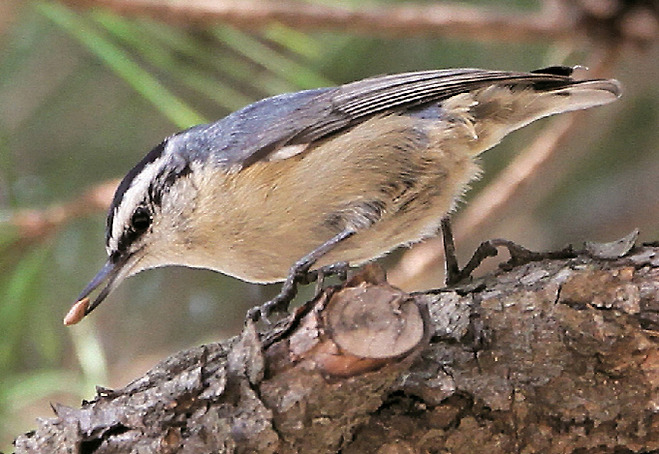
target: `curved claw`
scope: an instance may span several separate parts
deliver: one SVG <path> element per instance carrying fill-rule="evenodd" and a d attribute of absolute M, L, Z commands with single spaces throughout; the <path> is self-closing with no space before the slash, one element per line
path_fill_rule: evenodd
<path fill-rule="evenodd" d="M 255 322 L 261 321 L 268 326 L 273 324 L 269 317 L 274 312 L 286 312 L 289 301 L 281 299 L 280 300 L 279 295 L 277 297 L 262 304 L 262 305 L 251 308 L 247 313 L 247 318 Z"/>

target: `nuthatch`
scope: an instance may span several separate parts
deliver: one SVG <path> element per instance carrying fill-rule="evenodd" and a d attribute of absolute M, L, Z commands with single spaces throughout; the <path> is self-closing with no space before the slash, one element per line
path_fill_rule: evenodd
<path fill-rule="evenodd" d="M 84 308 L 64 322 L 74 323 L 90 312 L 127 277 L 145 269 L 173 265 L 212 269 L 252 283 L 294 282 L 296 274 L 341 262 L 356 265 L 373 260 L 400 246 L 414 243 L 436 234 L 442 218 L 453 209 L 479 171 L 476 157 L 499 142 L 506 134 L 548 115 L 606 104 L 619 98 L 622 86 L 615 80 L 574 80 L 571 67 L 552 67 L 528 73 L 466 69 L 435 70 L 374 77 L 336 87 L 315 89 L 271 97 L 248 106 L 214 123 L 196 126 L 166 138 L 129 171 L 117 189 L 107 217 L 106 246 L 109 259 L 80 295 L 78 305 L 84 300 Z M 88 295 L 102 284 L 102 290 L 90 306 Z"/>

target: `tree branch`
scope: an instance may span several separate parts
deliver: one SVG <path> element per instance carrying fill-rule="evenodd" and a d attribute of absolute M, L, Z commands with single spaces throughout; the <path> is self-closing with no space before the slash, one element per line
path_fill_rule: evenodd
<path fill-rule="evenodd" d="M 194 0 L 178 2 L 165 2 L 161 0 L 67 0 L 63 3 L 80 8 L 105 7 L 119 14 L 130 16 L 136 15 L 149 17 L 170 23 L 191 25 L 230 24 L 240 28 L 257 29 L 269 24 L 278 23 L 298 29 L 310 31 L 327 30 L 350 33 L 385 36 L 407 36 L 411 35 L 446 36 L 483 40 L 516 41 L 520 40 L 567 39 L 576 35 L 573 20 L 556 10 L 537 12 L 524 15 L 514 11 L 509 12 L 497 11 L 491 8 L 471 7 L 455 3 L 390 5 L 355 8 L 325 4 L 315 4 L 297 1 L 270 1 Z"/>
<path fill-rule="evenodd" d="M 499 10 L 489 7 L 466 6 L 458 3 L 446 2 L 376 6 L 353 8 L 295 1 L 233 0 L 192 0 L 180 1 L 146 0 L 61 0 L 67 4 L 79 8 L 104 7 L 122 15 L 149 17 L 174 24 L 195 25 L 229 24 L 244 29 L 257 29 L 273 23 L 279 23 L 296 29 L 309 31 L 328 30 L 338 32 L 392 37 L 409 36 L 440 36 L 485 41 L 557 41 L 581 38 L 586 34 L 596 33 L 599 38 L 622 39 L 643 45 L 653 42 L 659 31 L 657 11 L 641 3 L 616 1 L 608 2 L 609 8 L 604 9 L 595 1 L 549 1 L 541 11 L 529 13 L 511 10 Z"/>
<path fill-rule="evenodd" d="M 109 180 L 84 191 L 82 195 L 64 203 L 55 204 L 43 210 L 33 209 L 25 209 L 18 211 L 8 219 L 7 224 L 15 227 L 18 231 L 18 239 L 21 243 L 42 240 L 44 236 L 51 234 L 74 219 L 108 209 L 119 180 Z"/>
<path fill-rule="evenodd" d="M 614 448 L 644 453 L 659 447 L 659 247 L 638 247 L 622 258 L 610 260 L 584 253 L 570 260 L 542 260 L 487 276 L 464 287 L 409 295 L 388 285 L 373 267 L 353 278 L 343 289 L 330 288 L 298 311 L 267 347 L 250 323 L 238 338 L 177 353 L 121 390 L 100 389 L 96 398 L 77 409 L 55 406 L 56 418 L 40 421 L 37 430 L 16 439 L 17 453 L 66 452 L 258 452 L 265 453 L 330 452 L 361 453 L 449 451 L 455 453 L 490 452 L 613 452 Z"/>

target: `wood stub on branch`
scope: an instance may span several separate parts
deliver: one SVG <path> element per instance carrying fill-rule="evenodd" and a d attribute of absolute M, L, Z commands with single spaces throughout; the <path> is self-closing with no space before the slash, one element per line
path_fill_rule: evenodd
<path fill-rule="evenodd" d="M 365 272 L 355 277 L 341 290 L 328 289 L 317 301 L 290 336 L 274 344 L 265 353 L 268 372 L 260 387 L 260 394 L 266 406 L 273 411 L 274 424 L 282 443 L 271 452 L 337 452 L 359 424 L 365 424 L 371 413 L 376 412 L 383 402 L 385 390 L 389 389 L 410 366 L 428 341 L 429 323 L 426 307 L 415 298 L 385 283 L 375 267 L 367 267 Z"/>
<path fill-rule="evenodd" d="M 303 453 L 414 453 L 418 452 L 563 453 L 648 452 L 659 449 L 659 246 L 636 247 L 620 258 L 602 258 L 594 251 L 573 258 L 535 261 L 477 279 L 463 287 L 408 294 L 388 285 L 377 268 L 370 267 L 340 287 L 329 288 L 296 312 L 267 346 L 250 321 L 238 338 L 177 353 L 121 390 L 100 389 L 93 402 L 83 402 L 81 408 L 55 406 L 56 418 L 40 421 L 36 430 L 15 440 L 17 453 L 65 452 L 124 453 L 151 452 L 203 453 L 214 452 Z"/>

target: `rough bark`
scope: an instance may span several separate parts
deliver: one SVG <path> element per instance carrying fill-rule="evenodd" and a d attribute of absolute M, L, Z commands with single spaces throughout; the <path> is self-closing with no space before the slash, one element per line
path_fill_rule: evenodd
<path fill-rule="evenodd" d="M 478 279 L 465 287 L 409 295 L 387 285 L 372 267 L 349 281 L 343 289 L 328 289 L 275 331 L 260 335 L 250 323 L 239 337 L 181 352 L 163 361 L 144 376 L 120 390 L 101 389 L 92 402 L 84 402 L 80 408 L 55 407 L 56 418 L 39 421 L 37 430 L 16 438 L 17 453 L 69 452 L 94 453 L 179 452 L 183 453 L 236 452 L 285 453 L 475 453 L 557 453 L 648 452 L 659 449 L 659 246 L 636 247 L 622 258 L 611 258 L 611 250 L 594 248 L 571 259 L 534 261 Z"/>

